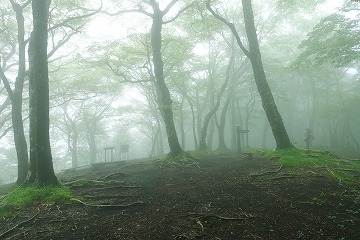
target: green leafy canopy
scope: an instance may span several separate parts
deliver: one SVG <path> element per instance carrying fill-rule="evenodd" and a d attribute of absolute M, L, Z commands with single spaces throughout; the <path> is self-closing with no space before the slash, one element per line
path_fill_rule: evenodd
<path fill-rule="evenodd" d="M 344 8 L 342 12 L 331 14 L 320 21 L 308 35 L 308 38 L 301 43 L 299 47 L 304 50 L 300 55 L 295 62 L 296 66 L 307 65 L 318 66 L 326 63 L 330 63 L 337 67 L 345 67 L 354 64 L 360 57 L 360 33 L 359 35 L 360 27 L 360 15 L 349 14 L 350 10 Z"/>

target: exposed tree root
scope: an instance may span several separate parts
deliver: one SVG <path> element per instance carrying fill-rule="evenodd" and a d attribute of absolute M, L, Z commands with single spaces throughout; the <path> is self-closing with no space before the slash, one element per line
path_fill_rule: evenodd
<path fill-rule="evenodd" d="M 98 190 L 106 190 L 117 189 L 121 189 L 136 188 L 142 188 L 142 186 L 125 186 L 121 185 L 119 186 L 115 186 L 105 187 Z"/>
<path fill-rule="evenodd" d="M 244 218 L 242 217 L 234 218 L 221 216 L 213 214 L 199 213 L 189 213 L 186 215 L 184 215 L 184 217 L 191 216 L 195 216 L 193 217 L 205 219 L 214 218 L 227 221 L 237 221 L 241 220 L 242 221 L 248 219 L 249 217 Z"/>
<path fill-rule="evenodd" d="M 107 180 L 112 177 L 115 176 L 119 176 L 117 175 L 122 176 L 126 176 L 126 174 L 121 172 L 114 172 L 116 173 L 112 173 L 102 177 L 97 178 L 97 180 L 103 180 L 101 181 Z"/>
<path fill-rule="evenodd" d="M 122 181 L 118 181 L 112 180 L 108 181 L 94 180 L 87 180 L 82 179 L 74 181 L 65 183 L 64 185 L 68 186 L 71 188 L 75 188 L 90 187 L 88 186 L 95 187 L 103 187 L 107 185 L 114 184 L 121 184 L 125 183 Z"/>
<path fill-rule="evenodd" d="M 11 228 L 4 232 L 0 234 L 0 239 L 6 239 L 4 238 L 16 229 L 33 220 L 38 214 L 38 213 L 36 214 L 30 218 L 17 224 Z"/>
<path fill-rule="evenodd" d="M 259 173 L 251 173 L 250 176 L 254 177 L 267 175 L 269 174 L 278 173 L 282 168 L 282 164 L 277 170 L 271 171 L 267 171 Z"/>
<path fill-rule="evenodd" d="M 337 168 L 333 169 L 335 170 L 345 172 L 350 172 L 358 174 L 360 174 L 360 171 L 355 169 L 349 169 Z"/>
<path fill-rule="evenodd" d="M 135 197 L 139 197 L 136 195 L 105 195 L 105 196 L 103 195 L 99 196 L 87 195 L 82 196 L 89 199 L 102 199 L 117 198 L 122 198 Z"/>
<path fill-rule="evenodd" d="M 283 179 L 294 178 L 298 176 L 290 175 L 284 175 L 276 177 L 275 177 L 268 179 L 271 180 L 281 180 Z"/>
<path fill-rule="evenodd" d="M 104 209 L 109 208 L 123 209 L 143 204 L 143 202 L 141 201 L 134 202 L 129 204 L 119 205 L 110 205 L 96 204 L 92 204 L 86 203 L 78 199 L 72 198 L 71 200 L 79 203 L 85 206 L 89 207 L 104 208 Z"/>

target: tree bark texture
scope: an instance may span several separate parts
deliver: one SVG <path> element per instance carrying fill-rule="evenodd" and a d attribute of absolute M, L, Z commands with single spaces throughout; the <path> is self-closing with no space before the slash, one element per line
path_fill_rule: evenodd
<path fill-rule="evenodd" d="M 58 181 L 54 172 L 51 152 L 49 130 L 49 81 L 48 72 L 47 49 L 47 41 L 48 37 L 47 32 L 49 5 L 50 1 L 44 0 L 32 0 L 33 20 L 33 31 L 31 35 L 29 47 L 30 82 L 30 148 L 33 154 L 30 154 L 31 170 L 32 170 L 30 180 L 36 181 L 40 186 L 57 185 Z"/>
<path fill-rule="evenodd" d="M 28 148 L 24 131 L 22 111 L 22 96 L 25 77 L 26 67 L 26 43 L 24 39 L 25 35 L 25 28 L 24 26 L 25 22 L 23 12 L 23 7 L 13 1 L 11 1 L 12 6 L 16 14 L 16 18 L 18 29 L 17 33 L 19 52 L 18 62 L 19 61 L 18 75 L 15 82 L 15 87 L 11 98 L 12 112 L 12 122 L 13 126 L 14 140 L 17 156 L 18 164 L 18 175 L 16 183 L 21 184 L 25 181 L 28 174 L 29 169 L 29 165 Z"/>
<path fill-rule="evenodd" d="M 288 135 L 281 116 L 278 110 L 271 91 L 267 81 L 262 61 L 256 30 L 254 22 L 254 18 L 251 0 L 242 0 L 243 9 L 245 25 L 246 33 L 248 39 L 250 59 L 253 71 L 254 77 L 262 102 L 262 104 L 269 122 L 275 139 L 277 144 L 277 148 L 289 148 L 293 147 Z"/>
<path fill-rule="evenodd" d="M 183 151 L 180 145 L 176 131 L 174 122 L 172 106 L 172 101 L 169 90 L 165 82 L 164 72 L 163 67 L 163 61 L 161 52 L 162 40 L 162 28 L 163 22 L 162 18 L 164 13 L 159 9 L 159 5 L 155 1 L 151 4 L 154 12 L 152 16 L 151 38 L 151 42 L 153 53 L 153 61 L 155 77 L 156 79 L 155 84 L 157 92 L 157 98 L 159 109 L 165 125 L 170 151 L 170 156 L 180 155 Z"/>

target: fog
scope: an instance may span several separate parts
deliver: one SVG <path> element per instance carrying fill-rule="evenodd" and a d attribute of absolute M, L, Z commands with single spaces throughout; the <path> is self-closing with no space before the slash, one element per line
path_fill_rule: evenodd
<path fill-rule="evenodd" d="M 60 24 L 60 28 L 49 30 L 48 52 L 53 53 L 49 56 L 51 144 L 55 172 L 75 167 L 87 166 L 94 163 L 108 161 L 117 161 L 164 156 L 170 151 L 167 134 L 158 102 L 159 98 L 154 82 L 154 67 L 150 36 L 152 19 L 141 12 L 152 12 L 151 8 L 141 1 L 104 1 L 100 12 L 95 11 L 101 6 L 100 1 L 83 0 L 79 1 L 52 1 L 49 29 Z M 317 4 L 312 1 L 290 4 L 285 1 L 253 0 L 255 21 L 265 73 L 276 103 L 291 141 L 296 147 L 326 150 L 351 158 L 359 158 L 360 154 L 360 94 L 360 64 L 359 3 L 352 1 L 327 1 Z M 276 148 L 276 143 L 262 104 L 254 78 L 250 62 L 238 46 L 233 35 L 226 25 L 214 18 L 200 0 L 187 9 L 191 2 L 179 0 L 162 20 L 171 22 L 163 25 L 161 53 L 164 65 L 164 78 L 170 93 L 175 126 L 180 145 L 186 152 L 199 149 L 201 131 L 207 114 L 213 109 L 219 98 L 219 107 L 210 119 L 207 130 L 206 141 L 207 151 L 237 151 L 236 128 L 249 131 L 247 139 L 245 133 L 241 137 L 243 150 L 250 151 Z M 15 182 L 17 177 L 17 161 L 11 119 L 11 106 L 5 84 L 0 84 L 0 183 Z M 14 88 L 18 66 L 17 27 L 15 14 L 9 1 L 1 1 L 0 6 L 0 65 L 9 82 L 10 87 Z M 235 26 L 246 48 L 248 48 L 241 4 L 237 1 L 225 0 L 213 5 L 214 9 Z M 23 112 L 25 135 L 29 135 L 28 83 L 26 78 L 23 95 Z M 25 22 L 25 39 L 29 37 L 31 29 L 31 5 L 24 8 Z M 164 8 L 169 1 L 161 1 L 160 8 Z M 139 10 L 130 13 L 121 10 Z M 21 5 L 27 1 L 17 1 Z M 310 139 L 309 146 L 305 140 Z"/>

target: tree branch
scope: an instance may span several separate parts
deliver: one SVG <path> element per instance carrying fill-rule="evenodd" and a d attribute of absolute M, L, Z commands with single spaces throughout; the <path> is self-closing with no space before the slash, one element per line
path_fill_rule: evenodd
<path fill-rule="evenodd" d="M 12 89 L 9 83 L 8 79 L 5 74 L 1 66 L 0 69 L 0 76 L 4 85 L 4 86 L 7 91 L 11 101 L 13 98 L 13 94 L 14 94 Z M 1 63 L 1 59 L 0 57 L 0 61 Z"/>
<path fill-rule="evenodd" d="M 235 37 L 238 44 L 241 49 L 246 56 L 250 59 L 251 59 L 251 57 L 250 53 L 245 47 L 242 42 L 238 33 L 233 23 L 228 22 L 227 20 L 219 15 L 211 8 L 210 3 L 211 0 L 207 0 L 206 3 L 206 8 L 210 11 L 213 16 L 222 22 L 229 27 Z"/>
<path fill-rule="evenodd" d="M 96 11 L 86 14 L 79 16 L 77 16 L 71 17 L 65 20 L 61 23 L 56 24 L 49 28 L 48 27 L 48 31 L 51 31 L 56 29 L 60 27 L 67 26 L 67 22 L 68 23 L 74 20 L 77 20 L 85 18 L 90 17 L 100 12 L 103 6 L 103 4 L 101 0 L 101 5 Z"/>
<path fill-rule="evenodd" d="M 152 18 L 153 16 L 153 14 L 147 12 L 141 9 L 132 9 L 130 10 L 121 10 L 117 12 L 113 13 L 111 13 L 103 11 L 101 12 L 103 13 L 110 16 L 116 16 L 121 15 L 125 13 L 140 13 L 147 16 Z"/>
<path fill-rule="evenodd" d="M 134 202 L 129 204 L 119 205 L 107 205 L 89 204 L 82 201 L 78 199 L 72 198 L 71 200 L 79 203 L 85 206 L 91 207 L 102 208 L 114 208 L 123 209 L 143 204 L 143 202 L 141 201 Z"/>
<path fill-rule="evenodd" d="M 119 82 L 122 83 L 138 83 L 149 82 L 152 80 L 138 80 L 132 81 L 134 80 L 129 80 L 124 73 L 120 72 L 112 67 L 110 63 L 107 61 L 106 60 L 105 65 L 109 67 L 112 72 L 117 76 L 121 77 L 125 80 Z"/>
<path fill-rule="evenodd" d="M 8 96 L 4 102 L 0 105 L 0 115 L 10 104 L 10 97 Z"/>
<path fill-rule="evenodd" d="M 172 0 L 166 7 L 162 12 L 162 14 L 163 16 L 167 14 L 170 10 L 178 1 L 179 0 Z"/>
<path fill-rule="evenodd" d="M 177 19 L 180 15 L 181 14 L 191 7 L 195 2 L 192 2 L 192 3 L 182 9 L 178 12 L 176 16 L 169 20 L 163 22 L 163 24 L 166 24 L 172 22 Z"/>

